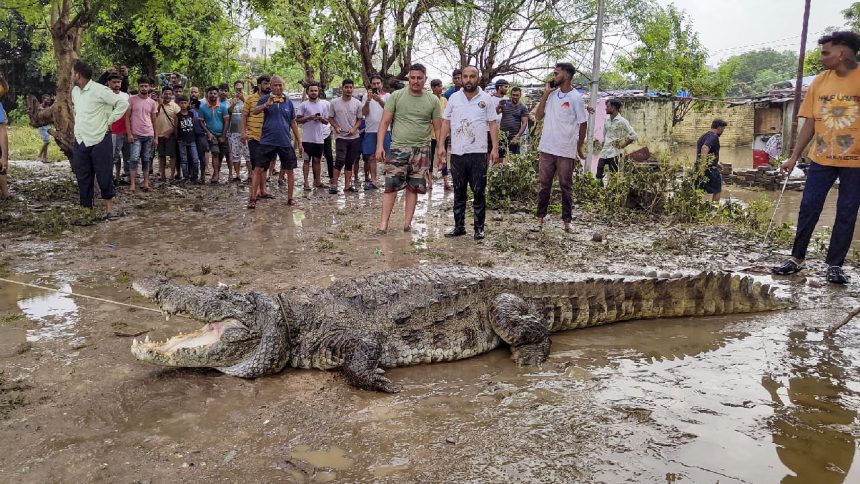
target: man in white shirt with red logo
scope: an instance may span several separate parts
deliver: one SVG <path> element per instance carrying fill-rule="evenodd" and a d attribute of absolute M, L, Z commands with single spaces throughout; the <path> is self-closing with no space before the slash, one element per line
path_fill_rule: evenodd
<path fill-rule="evenodd" d="M 471 188 L 474 196 L 473 206 L 474 214 L 474 239 L 479 240 L 484 239 L 484 228 L 486 205 L 486 186 L 488 165 L 497 161 L 498 151 L 498 138 L 496 105 L 489 94 L 485 93 L 478 85 L 479 79 L 478 69 L 473 66 L 468 66 L 462 70 L 462 89 L 452 94 L 448 101 L 443 116 L 441 133 L 438 139 L 445 139 L 450 131 L 451 139 L 451 170 L 454 188 L 454 211 L 455 227 L 444 235 L 448 237 L 455 237 L 465 235 L 465 217 L 467 197 L 467 187 Z M 440 169 L 445 165 L 444 155 L 437 159 L 437 165 Z M 491 145 L 489 152 L 487 144 L 488 132 Z"/>
<path fill-rule="evenodd" d="M 547 212 L 553 179 L 557 173 L 560 183 L 562 207 L 562 216 L 565 232 L 571 232 L 572 208 L 572 176 L 574 164 L 585 158 L 583 151 L 588 117 L 582 95 L 572 87 L 571 80 L 576 72 L 572 64 L 566 63 L 557 63 L 554 70 L 554 77 L 549 81 L 535 113 L 536 121 L 544 120 L 542 133 L 538 148 L 540 154 L 539 169 L 540 190 L 538 197 L 535 231 L 542 229 Z"/>

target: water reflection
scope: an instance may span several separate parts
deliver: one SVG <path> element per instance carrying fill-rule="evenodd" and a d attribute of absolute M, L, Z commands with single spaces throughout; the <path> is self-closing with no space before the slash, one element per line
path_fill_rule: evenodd
<path fill-rule="evenodd" d="M 788 335 L 785 366 L 777 373 L 764 374 L 761 384 L 767 390 L 774 405 L 774 415 L 769 421 L 777 454 L 782 462 L 792 473 L 784 476 L 780 482 L 784 484 L 804 483 L 837 484 L 844 482 L 853 462 L 855 453 L 855 439 L 849 431 L 858 413 L 843 401 L 848 395 L 856 399 L 857 395 L 847 388 L 846 368 L 850 369 L 854 366 L 831 339 L 816 343 L 807 342 L 806 331 L 791 331 Z"/>
<path fill-rule="evenodd" d="M 73 290 L 69 284 L 64 284 L 60 286 L 60 292 L 49 292 L 36 296 L 21 299 L 16 303 L 27 318 L 39 324 L 39 328 L 27 330 L 26 340 L 30 342 L 53 340 L 75 336 L 75 327 L 79 320 L 79 311 L 77 305 L 69 294 Z"/>

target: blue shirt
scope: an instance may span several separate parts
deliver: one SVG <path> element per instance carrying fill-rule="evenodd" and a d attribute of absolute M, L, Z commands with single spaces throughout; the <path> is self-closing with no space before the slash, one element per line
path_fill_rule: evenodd
<path fill-rule="evenodd" d="M 7 116 L 2 104 L 0 104 L 0 124 L 6 124 L 7 122 Z"/>
<path fill-rule="evenodd" d="M 282 102 L 277 102 L 265 108 L 263 112 L 264 118 L 260 143 L 267 145 L 291 148 L 291 123 L 295 118 L 295 109 L 290 99 L 284 94 L 281 95 Z M 258 103 L 258 106 L 266 104 L 271 94 L 262 97 Z"/>
<path fill-rule="evenodd" d="M 201 119 L 205 121 L 207 129 L 218 138 L 223 134 L 224 126 L 224 117 L 229 115 L 228 109 L 222 104 L 217 104 L 213 106 L 209 105 L 208 102 L 202 102 L 198 113 Z"/>
<path fill-rule="evenodd" d="M 452 85 L 452 86 L 447 89 L 443 94 L 443 95 L 446 99 L 450 99 L 451 95 L 458 91 L 457 87 Z"/>

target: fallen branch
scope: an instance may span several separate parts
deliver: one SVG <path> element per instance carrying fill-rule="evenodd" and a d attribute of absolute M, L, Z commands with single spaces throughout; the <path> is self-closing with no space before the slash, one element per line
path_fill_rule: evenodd
<path fill-rule="evenodd" d="M 133 333 L 129 333 L 117 331 L 114 331 L 114 335 L 118 337 L 135 337 L 140 336 L 147 333 L 151 331 L 152 330 L 143 330 Z"/>
<path fill-rule="evenodd" d="M 830 337 L 839 329 L 850 321 L 856 316 L 860 313 L 860 307 L 853 309 L 840 323 L 833 326 L 825 331 L 825 336 Z"/>

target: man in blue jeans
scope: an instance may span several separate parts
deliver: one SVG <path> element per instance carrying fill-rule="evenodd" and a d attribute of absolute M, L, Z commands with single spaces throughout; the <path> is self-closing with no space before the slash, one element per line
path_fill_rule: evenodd
<path fill-rule="evenodd" d="M 791 258 L 781 265 L 772 268 L 773 273 L 781 275 L 795 274 L 803 268 L 808 245 L 830 189 L 838 177 L 840 181 L 836 215 L 826 259 L 828 267 L 826 277 L 828 282 L 845 285 L 849 280 L 842 268 L 852 240 L 860 203 L 860 71 L 856 57 L 860 47 L 860 35 L 845 31 L 824 36 L 818 42 L 821 48 L 821 63 L 827 70 L 816 76 L 800 108 L 799 116 L 805 119 L 792 155 L 782 166 L 783 170 L 790 173 L 806 146 L 814 140 L 808 156 L 813 160 L 808 170 L 806 186 L 803 193 Z"/>

